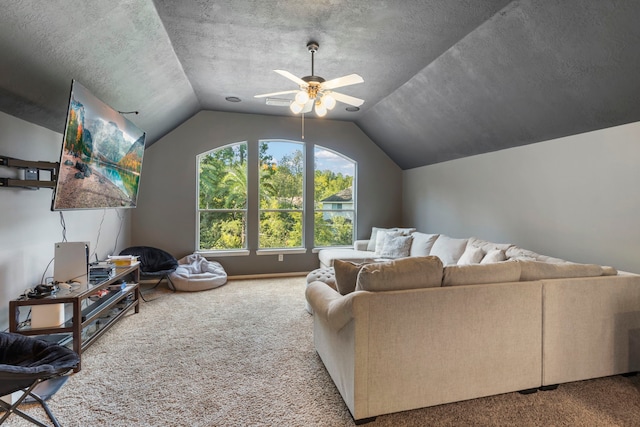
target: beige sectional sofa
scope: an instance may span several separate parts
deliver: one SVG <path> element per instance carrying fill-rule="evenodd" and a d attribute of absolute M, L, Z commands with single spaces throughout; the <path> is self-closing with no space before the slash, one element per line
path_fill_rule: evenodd
<path fill-rule="evenodd" d="M 442 243 L 458 252 L 453 255 L 439 254 L 450 262 L 431 254 L 367 263 L 344 262 L 339 258 L 348 252 L 322 254 L 321 259 L 330 260 L 335 269 L 335 282 L 314 281 L 307 286 L 306 298 L 314 313 L 314 345 L 356 422 L 365 421 L 378 415 L 509 392 L 551 388 L 561 383 L 631 372 L 640 371 L 640 276 L 597 265 L 577 264 L 536 254 L 510 245 L 467 239 L 462 249 L 445 239 Z M 482 247 L 480 261 L 469 264 L 457 264 L 470 246 L 469 253 Z M 496 250 L 504 252 L 504 260 L 481 263 L 488 254 Z M 374 253 L 360 258 L 353 250 L 351 259 L 380 260 Z M 437 236 L 430 244 L 438 253 Z"/>

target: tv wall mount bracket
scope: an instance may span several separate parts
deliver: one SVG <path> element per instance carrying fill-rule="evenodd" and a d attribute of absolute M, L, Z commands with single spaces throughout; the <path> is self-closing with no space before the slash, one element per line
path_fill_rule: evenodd
<path fill-rule="evenodd" d="M 0 178 L 0 187 L 18 187 L 34 189 L 45 188 L 55 188 L 59 167 L 59 163 L 55 162 L 33 161 L 22 160 L 4 156 L 0 156 L 0 166 L 18 169 L 18 178 Z M 40 175 L 44 172 L 47 172 L 48 176 Z"/>

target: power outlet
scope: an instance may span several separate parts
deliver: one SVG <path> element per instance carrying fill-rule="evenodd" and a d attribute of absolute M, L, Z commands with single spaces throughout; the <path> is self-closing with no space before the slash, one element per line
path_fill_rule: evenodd
<path fill-rule="evenodd" d="M 279 262 L 283 261 L 283 256 L 284 258 L 283 254 L 278 254 L 278 261 L 281 261 Z"/>

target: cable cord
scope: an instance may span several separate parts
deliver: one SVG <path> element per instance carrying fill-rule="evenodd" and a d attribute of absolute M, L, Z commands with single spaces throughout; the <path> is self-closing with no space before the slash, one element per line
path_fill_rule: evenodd
<path fill-rule="evenodd" d="M 96 254 L 99 242 L 102 226 L 104 222 L 106 214 L 106 209 L 103 209 L 103 213 L 101 221 L 98 228 L 98 231 L 96 239 L 96 243 L 94 247 L 93 253 L 89 256 L 89 259 L 93 258 L 94 254 L 95 255 L 97 260 L 97 256 Z"/>
<path fill-rule="evenodd" d="M 40 283 L 42 284 L 46 283 L 44 282 L 46 274 L 49 268 L 54 261 L 55 257 L 50 260 L 45 269 L 43 272 Z"/>
<path fill-rule="evenodd" d="M 116 210 L 120 223 L 116 237 L 112 254 L 115 255 L 117 248 L 118 240 L 122 230 L 123 224 L 123 218 L 120 214 L 120 210 Z"/>
<path fill-rule="evenodd" d="M 65 242 L 67 241 L 66 234 L 66 225 L 62 211 L 59 211 L 60 217 L 60 223 L 62 227 L 62 241 Z"/>

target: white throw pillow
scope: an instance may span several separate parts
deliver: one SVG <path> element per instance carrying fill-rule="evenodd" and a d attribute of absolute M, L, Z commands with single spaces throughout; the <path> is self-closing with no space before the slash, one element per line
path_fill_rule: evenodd
<path fill-rule="evenodd" d="M 429 234 L 418 232 L 413 232 L 412 235 L 413 238 L 410 250 L 410 256 L 429 256 L 432 248 L 439 235 L 440 234 Z"/>
<path fill-rule="evenodd" d="M 498 262 L 505 261 L 506 259 L 505 251 L 497 249 L 495 249 L 488 252 L 485 257 L 481 260 L 480 264 L 485 264 Z"/>
<path fill-rule="evenodd" d="M 456 264 L 461 265 L 478 264 L 483 258 L 485 254 L 483 250 L 479 247 L 467 245 L 466 249 Z"/>
<path fill-rule="evenodd" d="M 372 227 L 372 230 L 370 238 L 367 247 L 367 251 L 373 251 L 373 253 L 376 249 L 377 236 L 380 231 L 384 232 L 388 231 L 388 229 L 375 227 Z"/>
<path fill-rule="evenodd" d="M 383 258 L 399 258 L 408 257 L 412 241 L 412 237 L 399 234 L 396 232 L 385 232 L 380 250 L 375 253 Z"/>
<path fill-rule="evenodd" d="M 367 251 L 371 251 L 375 252 L 379 251 L 379 248 L 376 248 L 377 240 L 379 232 L 394 231 L 398 232 L 403 235 L 411 235 L 411 233 L 415 232 L 417 228 L 390 228 L 388 229 L 384 228 L 372 227 L 371 236 L 367 245 Z"/>
<path fill-rule="evenodd" d="M 445 235 L 440 235 L 432 247 L 430 254 L 436 256 L 441 259 L 442 263 L 445 265 L 449 265 L 456 264 L 466 249 L 468 239 L 457 239 L 449 237 Z"/>

